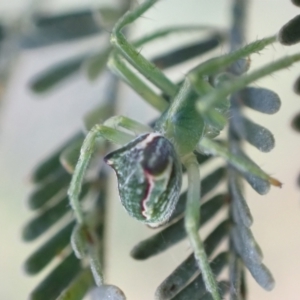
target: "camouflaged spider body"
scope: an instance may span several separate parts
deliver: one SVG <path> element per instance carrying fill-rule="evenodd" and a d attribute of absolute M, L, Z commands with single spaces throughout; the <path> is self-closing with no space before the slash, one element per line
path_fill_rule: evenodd
<path fill-rule="evenodd" d="M 151 133 L 141 135 L 134 140 L 123 147 L 107 155 L 105 158 L 106 163 L 112 167 L 115 171 L 118 179 L 118 185 L 120 197 L 122 203 L 129 215 L 139 220 L 152 226 L 158 226 L 164 223 L 168 220 L 176 205 L 180 192 L 182 179 L 181 164 L 178 156 L 173 146 L 168 140 L 158 133 Z"/>
<path fill-rule="evenodd" d="M 188 73 L 180 85 L 175 84 L 139 52 L 136 48 L 159 37 L 182 30 L 177 28 L 160 31 L 146 37 L 131 45 L 122 32 L 123 28 L 137 19 L 159 0 L 147 0 L 133 10 L 128 12 L 116 23 L 111 36 L 112 51 L 109 58 L 108 65 L 112 71 L 122 78 L 148 102 L 162 113 L 155 127 L 155 131 L 151 127 L 122 116 L 110 118 L 101 125 L 95 125 L 86 136 L 69 190 L 70 201 L 78 222 L 82 227 L 86 226 L 85 214 L 80 205 L 79 196 L 85 172 L 95 148 L 97 139 L 106 139 L 123 147 L 105 156 L 106 162 L 115 170 L 118 180 L 118 185 L 121 201 L 127 212 L 136 219 L 153 226 L 158 226 L 166 222 L 174 210 L 180 194 L 182 175 L 182 164 L 185 167 L 188 181 L 184 226 L 207 290 L 214 300 L 220 300 L 221 298 L 215 277 L 210 267 L 203 244 L 198 232 L 200 220 L 200 180 L 199 165 L 194 152 L 202 152 L 212 155 L 220 156 L 242 173 L 259 179 L 276 186 L 282 185 L 279 181 L 271 177 L 245 156 L 237 156 L 222 144 L 210 140 L 217 136 L 227 123 L 229 102 L 228 97 L 258 79 L 290 65 L 300 59 L 300 55 L 291 56 L 270 64 L 256 71 L 236 77 L 222 75 L 233 63 L 265 48 L 276 40 L 275 36 L 257 41 L 233 52 L 202 63 Z M 170 99 L 170 104 L 145 82 L 145 78 Z M 131 66 L 140 72 L 139 76 L 131 70 Z"/>

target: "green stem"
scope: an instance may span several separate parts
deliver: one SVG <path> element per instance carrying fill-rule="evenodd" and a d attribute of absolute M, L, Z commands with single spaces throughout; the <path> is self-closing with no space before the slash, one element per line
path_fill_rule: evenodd
<path fill-rule="evenodd" d="M 200 219 L 200 201 L 199 201 L 201 192 L 200 189 L 200 179 L 199 166 L 194 153 L 185 158 L 184 164 L 187 170 L 188 180 L 188 186 L 187 199 L 185 219 L 185 227 L 189 237 L 194 253 L 196 259 L 203 276 L 203 278 L 206 288 L 211 294 L 214 300 L 222 300 L 218 291 L 218 286 L 215 278 L 210 267 L 203 243 L 199 235 L 198 230 L 198 226 Z"/>

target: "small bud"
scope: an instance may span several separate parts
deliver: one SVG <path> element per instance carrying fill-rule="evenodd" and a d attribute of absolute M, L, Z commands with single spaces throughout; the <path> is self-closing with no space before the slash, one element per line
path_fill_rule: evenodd
<path fill-rule="evenodd" d="M 91 292 L 90 294 L 92 298 L 92 299 L 97 300 L 125 300 L 126 298 L 123 292 L 118 287 L 111 285 L 102 285 L 102 286 L 94 288 Z"/>
<path fill-rule="evenodd" d="M 298 43 L 300 40 L 300 15 L 298 15 L 283 26 L 280 30 L 278 34 L 278 40 L 281 44 L 286 45 L 292 45 Z"/>
<path fill-rule="evenodd" d="M 250 57 L 245 57 L 239 59 L 230 66 L 227 69 L 227 71 L 232 73 L 233 74 L 237 76 L 241 75 L 245 73 L 250 69 L 251 61 Z"/>

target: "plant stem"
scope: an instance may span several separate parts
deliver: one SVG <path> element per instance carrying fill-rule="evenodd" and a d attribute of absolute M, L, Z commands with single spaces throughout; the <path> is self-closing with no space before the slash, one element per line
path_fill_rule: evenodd
<path fill-rule="evenodd" d="M 200 178 L 199 167 L 198 163 L 194 154 L 190 154 L 184 161 L 184 165 L 186 166 L 188 179 L 188 187 L 186 208 L 185 219 L 185 227 L 189 237 L 194 253 L 196 259 L 203 276 L 203 278 L 206 288 L 211 294 L 214 300 L 221 300 L 220 295 L 218 291 L 218 286 L 215 278 L 210 267 L 203 243 L 199 235 L 198 230 L 198 225 L 200 221 L 200 201 L 199 201 L 201 193 L 200 188 Z"/>

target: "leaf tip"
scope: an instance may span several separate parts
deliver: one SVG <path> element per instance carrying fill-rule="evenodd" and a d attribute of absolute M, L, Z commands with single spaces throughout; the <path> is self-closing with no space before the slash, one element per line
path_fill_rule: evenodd
<path fill-rule="evenodd" d="M 269 181 L 270 184 L 277 187 L 282 188 L 282 186 L 283 184 L 278 180 L 272 177 L 270 177 L 268 181 Z"/>

